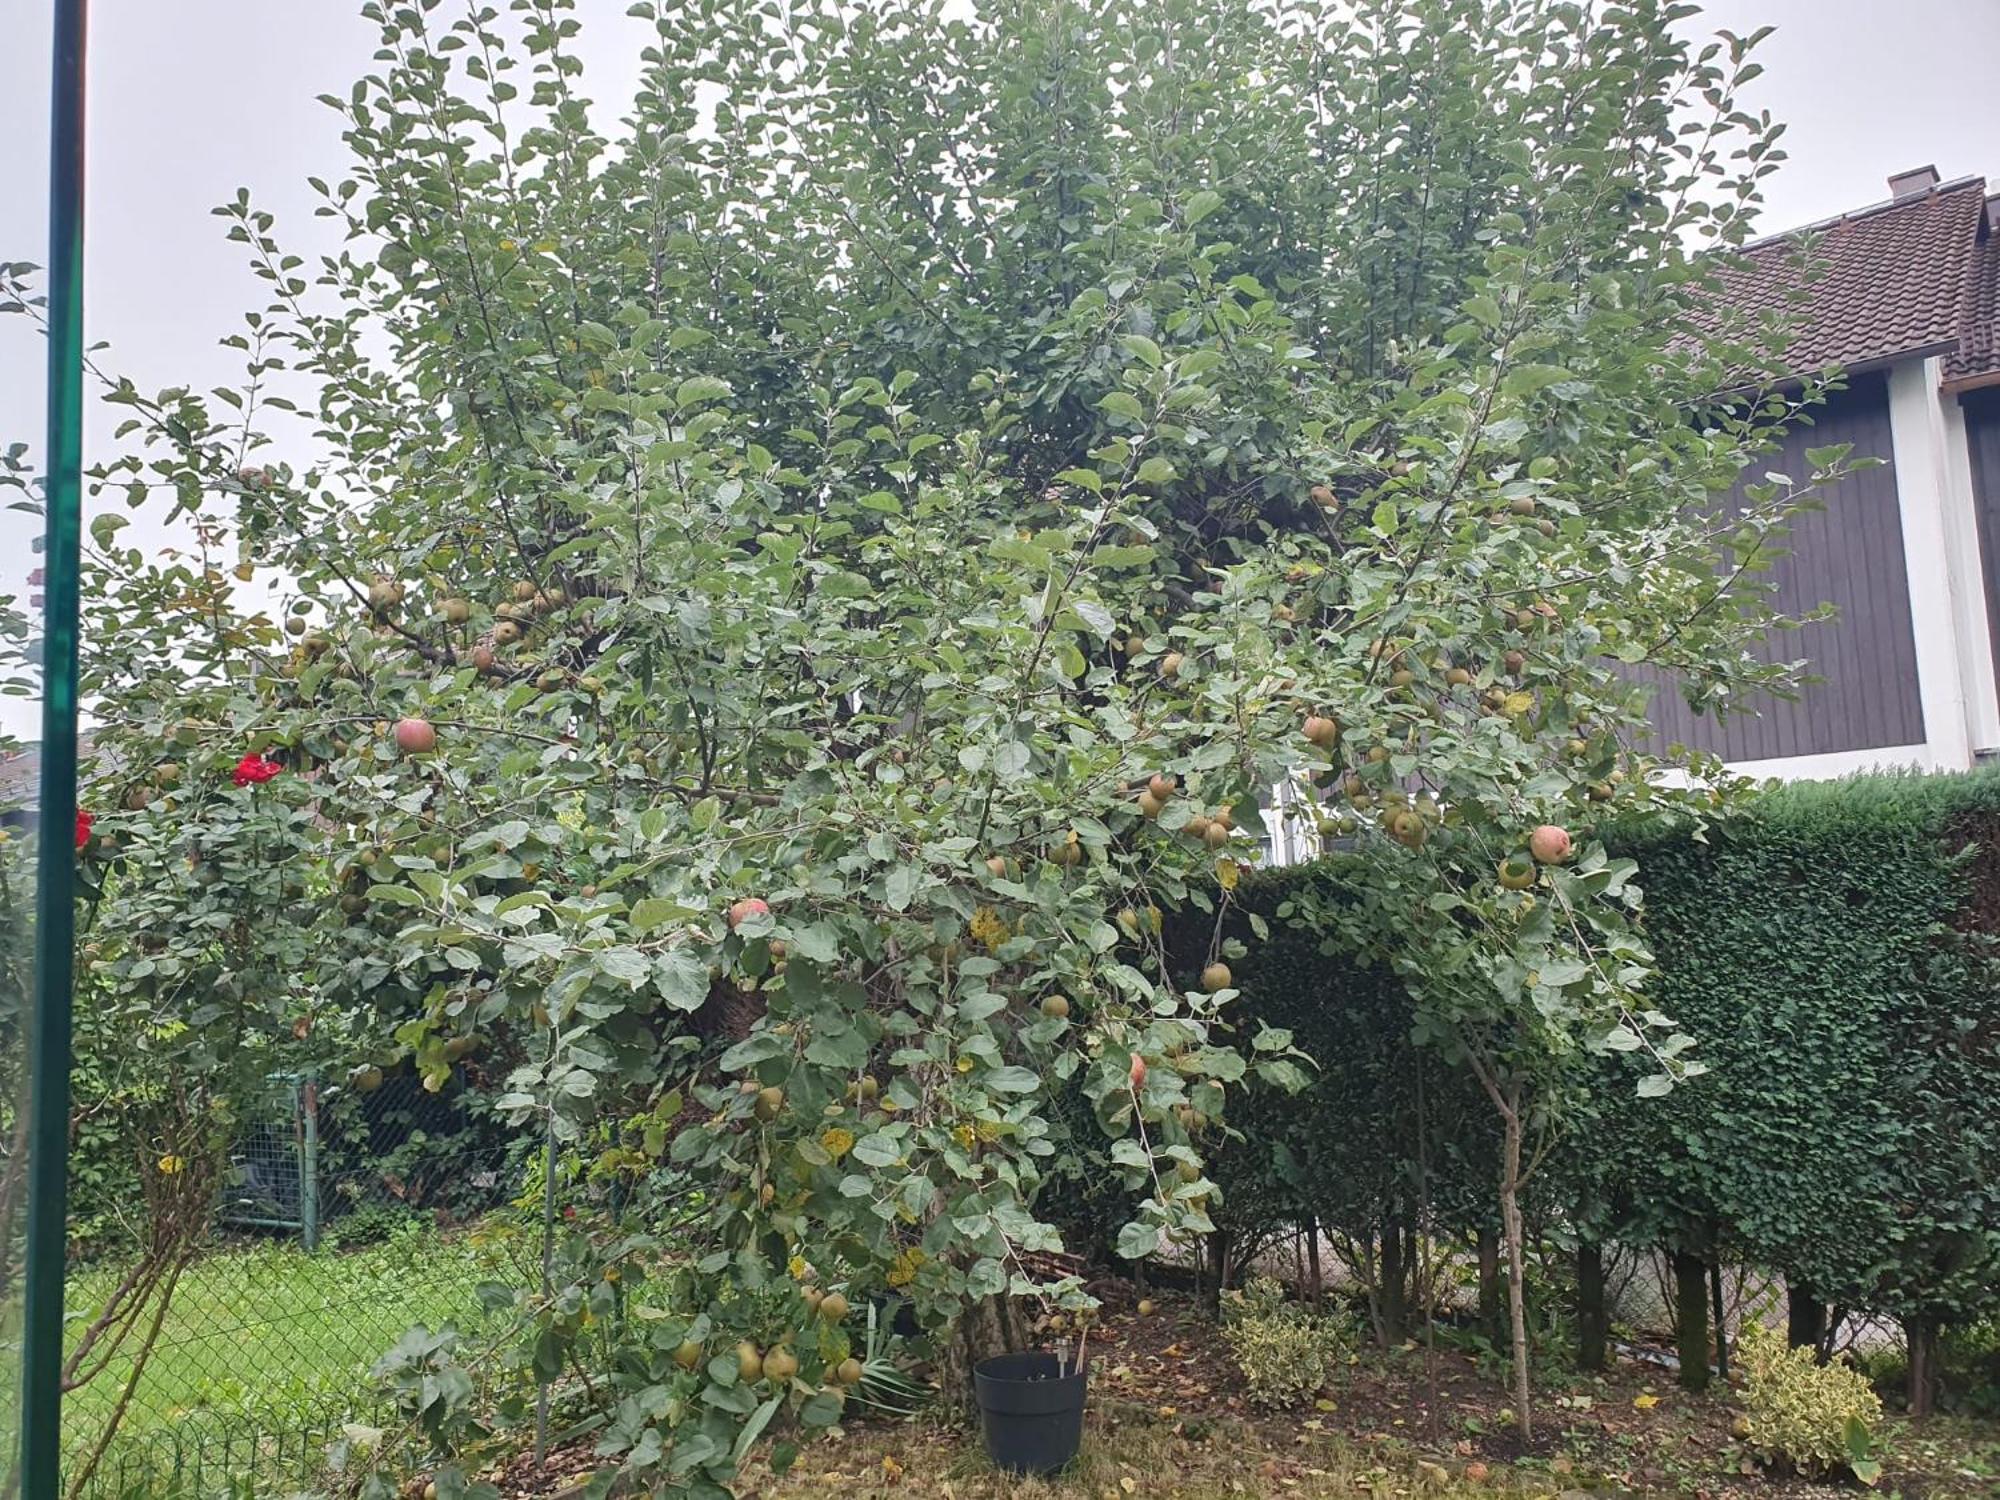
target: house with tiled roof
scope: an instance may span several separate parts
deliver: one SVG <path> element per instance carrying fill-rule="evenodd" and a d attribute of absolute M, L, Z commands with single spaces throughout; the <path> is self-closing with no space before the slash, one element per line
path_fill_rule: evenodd
<path fill-rule="evenodd" d="M 1786 362 L 1801 375 L 1839 369 L 1843 383 L 1762 469 L 1804 475 L 1806 448 L 1848 442 L 1854 456 L 1882 459 L 1824 491 L 1822 508 L 1794 524 L 1789 554 L 1774 571 L 1782 607 L 1801 615 L 1829 602 L 1837 615 L 1783 634 L 1772 647 L 1787 660 L 1804 657 L 1816 679 L 1796 702 L 1769 702 L 1720 722 L 1694 713 L 1667 687 L 1655 699 L 1654 719 L 1665 738 L 1711 750 L 1747 773 L 1811 779 L 1892 766 L 1958 770 L 2000 755 L 2000 688 L 1996 688 L 2000 619 L 2000 199 L 1979 176 L 1944 182 L 1932 166 L 1891 177 L 1886 201 L 1750 245 L 1720 281 L 1722 298 L 1733 308 L 1784 313 L 1793 329 Z"/>

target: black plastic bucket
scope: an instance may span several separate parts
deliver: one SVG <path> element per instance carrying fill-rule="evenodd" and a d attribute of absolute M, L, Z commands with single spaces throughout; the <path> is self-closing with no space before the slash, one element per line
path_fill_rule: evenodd
<path fill-rule="evenodd" d="M 981 1361 L 975 1368 L 975 1385 L 987 1453 L 997 1468 L 1020 1475 L 1050 1475 L 1074 1461 L 1080 1447 L 1087 1385 L 1087 1370 L 1061 1375 L 1056 1354 L 1042 1352 L 1003 1355 Z"/>

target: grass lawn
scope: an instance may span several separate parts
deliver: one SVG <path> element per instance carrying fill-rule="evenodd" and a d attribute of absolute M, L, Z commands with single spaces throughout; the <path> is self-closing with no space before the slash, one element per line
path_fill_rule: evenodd
<path fill-rule="evenodd" d="M 251 1242 L 216 1252 L 185 1272 L 112 1450 L 111 1468 L 123 1450 L 150 1443 L 179 1447 L 186 1462 L 205 1445 L 221 1444 L 230 1464 L 239 1462 L 229 1444 L 297 1448 L 299 1433 L 322 1445 L 326 1427 L 373 1405 L 368 1369 L 412 1323 L 471 1325 L 478 1317 L 475 1289 L 481 1281 L 505 1279 L 508 1268 L 473 1235 L 446 1236 L 411 1225 L 381 1243 L 308 1255 L 293 1242 Z M 115 1407 L 132 1366 L 123 1349 L 103 1372 L 65 1398 L 66 1441 L 74 1451 L 92 1442 Z M 67 1297 L 71 1338 L 79 1336 L 117 1279 L 120 1267 L 107 1265 L 74 1276 Z"/>

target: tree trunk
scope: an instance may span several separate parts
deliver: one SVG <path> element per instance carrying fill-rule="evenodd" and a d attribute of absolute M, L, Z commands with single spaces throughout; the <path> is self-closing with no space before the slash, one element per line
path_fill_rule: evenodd
<path fill-rule="evenodd" d="M 1323 1297 L 1323 1274 L 1320 1254 L 1319 1227 L 1316 1218 L 1309 1218 L 1306 1227 L 1309 1270 L 1309 1294 L 1312 1307 L 1316 1311 L 1321 1310 Z"/>
<path fill-rule="evenodd" d="M 1386 1348 L 1401 1344 L 1406 1334 L 1406 1314 L 1404 1248 L 1401 1227 L 1392 1209 L 1382 1224 L 1380 1270 L 1381 1340 Z"/>
<path fill-rule="evenodd" d="M 1508 1094 L 1503 1112 L 1503 1158 L 1499 1197 L 1508 1270 L 1507 1298 L 1513 1361 L 1513 1388 L 1517 1430 L 1524 1450 L 1533 1440 L 1529 1352 L 1525 1304 L 1525 1270 L 1524 1231 L 1518 1196 L 1521 1178 L 1522 1132 L 1518 1088 Z"/>
<path fill-rule="evenodd" d="M 1413 1217 L 1405 1225 L 1403 1256 L 1404 1282 L 1407 1289 L 1403 1297 L 1403 1314 L 1407 1332 L 1413 1332 L 1416 1321 L 1428 1318 L 1428 1309 L 1425 1301 L 1423 1248 L 1419 1234 L 1419 1220 Z"/>
<path fill-rule="evenodd" d="M 1587 1372 L 1601 1372 L 1606 1366 L 1607 1331 L 1608 1321 L 1605 1303 L 1605 1274 L 1601 1247 L 1592 1243 L 1580 1243 L 1577 1250 L 1578 1313 L 1577 1326 L 1579 1368 Z"/>
<path fill-rule="evenodd" d="M 1014 1302 L 1007 1298 L 993 1295 L 968 1306 L 940 1351 L 936 1379 L 944 1409 L 974 1418 L 978 1415 L 973 1370 L 981 1360 L 1025 1348 L 1026 1331 Z"/>
<path fill-rule="evenodd" d="M 1787 1285 L 1787 1338 L 1789 1346 L 1819 1348 L 1826 1333 L 1827 1305 L 1803 1285 Z"/>
<path fill-rule="evenodd" d="M 1912 1418 L 1921 1421 L 1931 1416 L 1935 1409 L 1937 1321 L 1929 1316 L 1914 1316 L 1904 1319 L 1907 1347 L 1907 1411 Z"/>
<path fill-rule="evenodd" d="M 1706 1261 L 1696 1255 L 1676 1250 L 1672 1257 L 1676 1285 L 1675 1304 L 1677 1344 L 1680 1363 L 1679 1384 L 1692 1392 L 1706 1390 L 1709 1384 L 1710 1360 L 1708 1329 L 1708 1282 Z"/>
<path fill-rule="evenodd" d="M 1723 1279 L 1724 1273 L 1719 1258 L 1709 1268 L 1712 1293 L 1713 1335 L 1717 1376 L 1726 1384 L 1729 1376 L 1729 1364 L 1726 1309 Z"/>
<path fill-rule="evenodd" d="M 1501 1292 L 1499 1268 L 1499 1236 L 1491 1228 L 1482 1228 L 1478 1235 L 1476 1248 L 1478 1275 L 1478 1314 L 1481 1325 L 1496 1342 L 1501 1338 L 1504 1322 L 1501 1310 Z"/>

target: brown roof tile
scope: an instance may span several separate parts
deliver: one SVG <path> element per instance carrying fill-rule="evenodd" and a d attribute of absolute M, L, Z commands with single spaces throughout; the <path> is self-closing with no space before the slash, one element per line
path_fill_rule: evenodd
<path fill-rule="evenodd" d="M 1965 178 L 1744 247 L 1737 263 L 1720 275 L 1723 301 L 1743 311 L 1780 313 L 1796 320 L 1798 332 L 1785 357 L 1792 368 L 1805 374 L 1838 364 L 1849 367 L 1956 349 L 1966 317 L 1972 252 L 1981 239 L 1985 184 L 1982 178 Z M 1812 273 L 1801 290 L 1800 241 L 1811 241 Z"/>
<path fill-rule="evenodd" d="M 2000 383 L 2000 194 L 1987 199 L 1984 228 L 1974 249 L 1968 272 L 1959 347 L 1944 360 L 1943 379 L 1948 388 Z"/>

